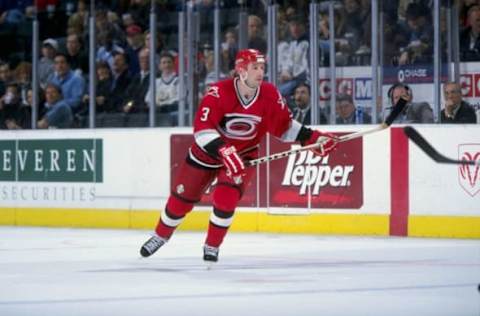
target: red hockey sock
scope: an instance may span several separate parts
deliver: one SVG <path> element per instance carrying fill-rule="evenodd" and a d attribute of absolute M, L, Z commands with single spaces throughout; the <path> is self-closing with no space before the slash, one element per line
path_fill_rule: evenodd
<path fill-rule="evenodd" d="M 189 203 L 181 200 L 177 197 L 171 195 L 168 200 L 167 204 L 165 208 L 162 212 L 159 220 L 155 229 L 157 235 L 166 239 L 169 239 L 175 230 L 181 222 L 187 213 L 191 211 L 193 207 L 193 203 Z"/>
<path fill-rule="evenodd" d="M 211 222 L 210 221 L 209 225 L 207 237 L 205 243 L 213 247 L 219 247 L 222 243 L 224 238 L 228 231 L 228 227 L 223 227 L 217 226 Z"/>
<path fill-rule="evenodd" d="M 233 220 L 234 211 L 240 198 L 240 193 L 238 188 L 232 186 L 219 183 L 213 194 L 213 201 L 214 209 L 210 217 L 210 221 L 206 240 L 206 244 L 213 247 L 219 247 L 223 241 Z"/>

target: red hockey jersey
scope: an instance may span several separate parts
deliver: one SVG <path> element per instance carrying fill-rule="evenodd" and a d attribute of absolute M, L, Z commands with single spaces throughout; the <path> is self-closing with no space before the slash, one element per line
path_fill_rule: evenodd
<path fill-rule="evenodd" d="M 240 94 L 238 87 L 240 83 L 238 77 L 216 83 L 209 88 L 199 107 L 194 120 L 194 133 L 196 145 L 202 148 L 212 140 L 219 137 L 227 144 L 235 146 L 238 152 L 244 152 L 258 145 L 267 132 L 279 138 L 285 137 L 286 133 L 291 129 L 292 121 L 292 115 L 278 90 L 271 83 L 263 82 L 249 102 Z"/>

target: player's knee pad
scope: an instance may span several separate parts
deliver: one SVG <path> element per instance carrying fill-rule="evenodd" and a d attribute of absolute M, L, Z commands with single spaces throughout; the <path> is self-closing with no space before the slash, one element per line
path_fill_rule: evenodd
<path fill-rule="evenodd" d="M 219 183 L 215 188 L 213 195 L 213 204 L 215 208 L 220 210 L 224 212 L 233 212 L 235 209 L 240 199 L 241 195 L 239 188 L 232 185 L 225 184 Z"/>
<path fill-rule="evenodd" d="M 183 216 L 187 213 L 191 211 L 194 205 L 194 204 L 188 201 L 184 200 L 181 199 L 181 198 L 171 194 L 167 202 L 166 209 L 172 214 L 176 216 Z"/>

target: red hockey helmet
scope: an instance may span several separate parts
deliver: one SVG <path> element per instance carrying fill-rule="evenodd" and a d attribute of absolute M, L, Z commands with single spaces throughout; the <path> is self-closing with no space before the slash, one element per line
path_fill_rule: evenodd
<path fill-rule="evenodd" d="M 248 64 L 253 63 L 265 63 L 265 58 L 263 54 L 259 51 L 255 49 L 245 49 L 238 51 L 235 61 L 235 70 L 237 71 L 242 68 L 247 69 Z"/>

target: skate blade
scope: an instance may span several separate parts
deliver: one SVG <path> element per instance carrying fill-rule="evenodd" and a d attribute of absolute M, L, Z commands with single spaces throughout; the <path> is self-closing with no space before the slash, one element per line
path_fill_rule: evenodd
<path fill-rule="evenodd" d="M 205 263 L 206 270 L 213 270 L 213 269 L 216 264 L 216 262 L 206 261 L 204 261 Z"/>

